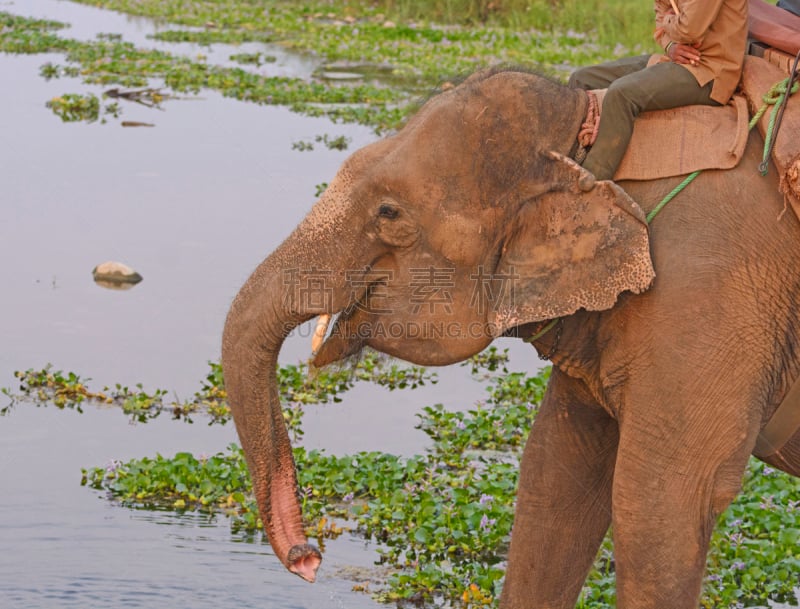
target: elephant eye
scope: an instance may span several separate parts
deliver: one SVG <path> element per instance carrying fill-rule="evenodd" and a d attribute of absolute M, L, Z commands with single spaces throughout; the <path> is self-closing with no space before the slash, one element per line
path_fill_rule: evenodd
<path fill-rule="evenodd" d="M 389 219 L 394 219 L 398 217 L 399 211 L 394 207 L 387 204 L 383 204 L 379 207 L 378 214 L 379 217 L 383 217 Z"/>

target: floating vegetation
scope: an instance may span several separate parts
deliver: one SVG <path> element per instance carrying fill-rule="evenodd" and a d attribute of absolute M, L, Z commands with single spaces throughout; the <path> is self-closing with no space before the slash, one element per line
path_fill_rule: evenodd
<path fill-rule="evenodd" d="M 372 590 L 381 601 L 442 599 L 454 606 L 473 608 L 497 605 L 513 516 L 519 457 L 550 371 L 531 376 L 506 372 L 507 355 L 492 348 L 465 363 L 476 378 L 485 382 L 486 397 L 473 408 L 462 412 L 448 412 L 438 405 L 422 410 L 419 426 L 433 441 L 427 454 L 404 458 L 375 451 L 338 457 L 298 447 L 294 451 L 307 534 L 324 549 L 325 539 L 349 531 L 380 543 L 377 560 L 391 572 L 380 590 Z M 723 515 L 713 536 L 702 606 L 708 609 L 767 605 L 769 601 L 794 602 L 800 568 L 800 481 L 753 460 L 745 476 L 744 491 Z M 257 531 L 261 528 L 241 448 L 232 444 L 227 451 L 210 457 L 179 453 L 172 458 L 157 456 L 83 470 L 83 484 L 105 491 L 110 498 L 130 507 L 204 511 L 228 515 L 233 530 Z M 607 609 L 616 605 L 613 548 L 610 537 L 605 539 L 577 606 L 583 609 Z"/>
<path fill-rule="evenodd" d="M 226 424 L 231 417 L 220 364 L 209 362 L 210 369 L 199 391 L 189 400 L 167 400 L 167 391 L 157 388 L 151 393 L 146 392 L 140 383 L 132 389 L 118 384 L 111 388 L 105 387 L 99 393 L 89 390 L 88 381 L 74 373 L 55 370 L 49 365 L 39 370 L 16 371 L 14 375 L 20 382 L 17 392 L 7 388 L 2 392 L 11 399 L 11 403 L 0 410 L 0 414 L 7 414 L 17 403 L 31 402 L 38 406 L 46 406 L 51 403 L 58 407 L 80 410 L 86 402 L 117 406 L 134 421 L 144 423 L 165 413 L 192 424 L 194 415 L 207 415 L 210 424 Z M 421 367 L 400 365 L 395 361 L 373 351 L 366 351 L 360 360 L 311 372 L 306 364 L 284 365 L 278 369 L 279 395 L 286 406 L 284 416 L 296 440 L 302 435 L 300 423 L 305 405 L 339 402 L 341 394 L 360 382 L 369 382 L 391 390 L 412 389 L 437 382 L 436 374 Z"/>
<path fill-rule="evenodd" d="M 216 90 L 228 97 L 263 104 L 286 105 L 294 111 L 315 116 L 327 116 L 336 122 L 352 122 L 369 125 L 380 131 L 397 128 L 408 110 L 402 102 L 408 98 L 408 93 L 372 84 L 352 86 L 310 82 L 297 78 L 263 76 L 242 68 L 217 66 L 155 50 L 142 50 L 129 43 L 107 36 L 91 42 L 62 39 L 49 31 L 62 25 L 54 22 L 23 19 L 0 11 L 0 51 L 22 53 L 64 52 L 67 65 L 60 65 L 48 62 L 39 71 L 46 79 L 79 75 L 86 84 L 116 85 L 154 91 L 150 86 L 150 79 L 161 79 L 169 89 L 178 93 L 197 93 L 203 89 Z M 79 105 L 76 93 L 62 96 L 68 103 L 55 103 L 53 108 L 64 120 L 93 122 L 101 116 L 101 110 L 89 94 Z M 267 56 L 258 53 L 259 57 L 267 62 Z M 163 100 L 170 93 L 159 93 Z"/>
<path fill-rule="evenodd" d="M 315 136 L 314 142 L 321 143 L 327 148 L 331 150 L 346 150 L 352 139 L 342 135 L 334 137 L 327 134 Z M 314 143 L 309 141 L 299 141 L 292 144 L 292 149 L 300 151 L 309 151 L 314 150 Z"/>
<path fill-rule="evenodd" d="M 383 595 L 386 600 L 448 592 L 463 593 L 465 577 L 481 590 L 493 590 L 502 573 L 497 547 L 504 547 L 513 516 L 513 500 L 516 481 L 516 457 L 496 461 L 493 457 L 454 448 L 454 443 L 443 460 L 440 451 L 407 459 L 376 452 L 337 457 L 299 447 L 294 450 L 308 535 L 324 546 L 324 539 L 350 529 L 383 543 L 379 561 L 395 570 Z M 232 529 L 253 531 L 261 528 L 251 491 L 241 448 L 231 445 L 227 452 L 209 457 L 181 453 L 170 459 L 159 456 L 83 470 L 83 484 L 107 491 L 113 499 L 131 507 L 218 512 L 230 516 Z M 527 433 L 535 409 L 525 397 L 525 404 L 506 404 L 482 419 L 495 446 L 507 451 L 518 445 Z M 355 368 L 355 375 L 392 388 L 417 387 L 425 373 L 420 369 L 407 376 L 394 364 L 377 367 L 371 358 Z M 287 394 L 287 387 L 297 387 L 302 366 L 280 371 L 281 393 Z M 445 417 L 440 419 L 454 435 L 469 434 L 473 425 L 461 426 L 456 420 Z M 516 418 L 527 417 L 527 424 L 512 429 L 499 423 L 505 418 Z M 204 389 L 212 393 L 217 386 L 219 369 L 213 367 Z M 325 389 L 339 394 L 345 388 L 336 381 L 327 383 Z M 427 432 L 437 424 L 421 415 L 423 429 Z M 452 570 L 441 570 L 443 560 L 453 565 Z M 303 391 L 294 392 L 295 397 L 307 400 Z M 417 498 L 413 503 L 406 500 L 410 492 Z"/>
<path fill-rule="evenodd" d="M 64 122 L 73 122 L 84 121 L 90 123 L 102 118 L 101 122 L 105 123 L 108 117 L 118 118 L 122 110 L 117 103 L 112 103 L 101 105 L 100 99 L 95 94 L 64 94 L 48 101 L 45 105 Z"/>
<path fill-rule="evenodd" d="M 57 36 L 53 31 L 65 28 L 66 24 L 54 21 L 20 17 L 4 12 L 0 12 L 0 52 L 9 53 L 30 54 L 66 50 L 69 46 L 67 41 Z"/>
<path fill-rule="evenodd" d="M 232 61 L 243 64 L 251 64 L 257 66 L 267 63 L 274 63 L 278 59 L 274 56 L 268 55 L 258 52 L 254 53 L 241 53 L 232 55 L 228 58 Z"/>
<path fill-rule="evenodd" d="M 274 1 L 266 5 L 248 2 L 210 3 L 190 3 L 179 12 L 159 0 L 78 0 L 84 3 L 148 17 L 159 18 L 194 30 L 170 35 L 170 41 L 185 37 L 195 42 L 204 39 L 209 43 L 259 41 L 264 37 L 290 48 L 313 53 L 329 62 L 392 64 L 418 86 L 428 88 L 456 74 L 465 74 L 479 67 L 500 62 L 532 66 L 581 65 L 626 52 L 616 46 L 621 42 L 633 53 L 646 50 L 636 46 L 650 43 L 652 30 L 652 8 L 627 0 L 577 2 L 567 1 L 554 5 L 546 0 L 513 3 L 503 2 L 480 18 L 473 6 L 484 2 L 447 2 L 448 7 L 428 10 L 427 3 L 368 2 L 360 1 L 346 3 Z"/>
<path fill-rule="evenodd" d="M 432 439 L 428 453 L 408 458 L 377 452 L 335 456 L 297 446 L 294 450 L 307 534 L 324 549 L 325 539 L 350 531 L 380 543 L 377 559 L 391 573 L 380 590 L 372 590 L 382 601 L 440 599 L 469 608 L 497 605 L 513 514 L 519 457 L 546 385 L 549 369 L 535 375 L 507 372 L 508 355 L 492 348 L 464 363 L 474 377 L 485 383 L 485 399 L 466 411 L 447 411 L 440 404 L 422 409 L 418 427 Z M 705 609 L 763 606 L 770 602 L 794 602 L 800 568 L 800 481 L 752 459 L 744 478 L 743 492 L 724 513 L 713 536 L 702 603 Z M 181 453 L 169 458 L 160 455 L 84 469 L 81 483 L 106 492 L 111 499 L 129 507 L 217 513 L 228 517 L 233 531 L 259 531 L 261 527 L 241 449 L 232 444 L 226 452 L 210 456 Z M 146 393 L 140 385 L 92 393 L 85 378 L 48 369 L 19 373 L 22 396 L 3 390 L 8 397 L 80 409 L 87 403 L 114 404 L 133 417 L 165 410 L 165 390 Z M 358 380 L 376 382 L 390 388 L 412 388 L 433 380 L 425 370 L 400 367 L 370 355 L 344 377 L 341 370 L 309 378 L 304 365 L 281 367 L 278 377 L 282 399 L 299 405 L 335 401 Z M 611 537 L 605 539 L 577 606 L 583 609 L 605 609 L 615 606 L 615 577 Z M 217 415 L 210 407 L 207 414 L 221 422 L 229 419 L 220 367 L 214 364 L 193 402 L 222 407 Z M 288 408 L 283 412 L 295 443 L 302 437 L 302 408 Z"/>
<path fill-rule="evenodd" d="M 63 76 L 76 78 L 80 76 L 80 68 L 77 66 L 62 66 L 47 62 L 40 67 L 40 75 L 46 80 L 61 78 Z"/>
<path fill-rule="evenodd" d="M 269 42 L 273 39 L 269 34 L 245 30 L 230 30 L 206 29 L 208 30 L 163 30 L 147 36 L 151 39 L 174 43 L 189 43 L 207 46 L 218 43 L 231 44 L 240 44 L 246 42 Z"/>
<path fill-rule="evenodd" d="M 168 4 L 154 0 L 83 0 L 89 4 L 165 20 L 190 29 L 168 30 L 152 34 L 155 39 L 210 44 L 217 43 L 268 42 L 321 58 L 325 62 L 315 83 L 296 78 L 268 77 L 240 68 L 208 65 L 204 59 L 172 55 L 163 51 L 138 49 L 115 34 L 102 34 L 90 43 L 60 37 L 56 32 L 64 25 L 56 22 L 21 18 L 0 11 L 0 51 L 16 53 L 65 52 L 67 65 L 50 64 L 41 70 L 45 78 L 80 75 L 86 84 L 113 84 L 129 88 L 148 88 L 152 79 L 163 81 L 174 93 L 195 93 L 209 88 L 229 97 L 257 103 L 287 105 L 293 112 L 328 117 L 335 122 L 355 123 L 372 126 L 378 134 L 397 129 L 425 96 L 454 75 L 463 75 L 482 67 L 502 63 L 532 67 L 563 76 L 570 67 L 613 57 L 627 50 L 594 44 L 584 34 L 569 30 L 504 27 L 471 23 L 471 27 L 391 20 L 371 6 L 356 6 L 355 11 L 287 2 L 275 2 L 266 7 L 246 2 L 216 3 L 189 3 L 177 12 Z M 230 55 L 233 61 L 256 66 L 275 60 L 270 54 L 255 52 Z"/>
<path fill-rule="evenodd" d="M 329 184 L 327 182 L 323 182 L 316 185 L 315 186 L 315 192 L 314 196 L 315 198 L 319 198 L 324 192 L 327 188 Z"/>
<path fill-rule="evenodd" d="M 92 94 L 85 95 L 75 94 L 65 94 L 50 100 L 45 104 L 64 122 L 73 122 L 80 121 L 93 122 L 98 120 L 100 112 L 100 102 L 98 97 Z"/>

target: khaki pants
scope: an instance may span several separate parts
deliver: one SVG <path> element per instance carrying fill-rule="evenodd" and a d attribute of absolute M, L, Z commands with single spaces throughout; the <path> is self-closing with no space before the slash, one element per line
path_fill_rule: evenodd
<path fill-rule="evenodd" d="M 677 63 L 665 62 L 646 67 L 650 55 L 643 55 L 579 69 L 572 74 L 569 80 L 569 87 L 585 89 L 608 89 L 603 102 L 599 129 L 596 141 L 582 165 L 599 179 L 612 179 L 625 153 L 633 131 L 633 120 L 643 111 L 667 109 L 687 105 L 721 105 L 710 98 L 713 80 L 701 87 L 690 72 Z"/>

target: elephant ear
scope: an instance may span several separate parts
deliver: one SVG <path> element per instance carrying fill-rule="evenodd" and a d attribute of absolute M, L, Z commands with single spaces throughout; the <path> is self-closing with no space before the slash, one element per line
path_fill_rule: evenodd
<path fill-rule="evenodd" d="M 497 335 L 515 326 L 569 315 L 582 308 L 593 311 L 610 309 L 623 291 L 642 292 L 650 286 L 654 277 L 649 248 L 648 228 L 644 213 L 622 188 L 610 181 L 596 181 L 592 175 L 566 156 L 552 152 L 545 155 L 544 176 L 540 175 L 531 185 L 521 184 L 523 206 L 505 238 L 495 276 L 500 279 L 500 293 L 490 320 Z"/>

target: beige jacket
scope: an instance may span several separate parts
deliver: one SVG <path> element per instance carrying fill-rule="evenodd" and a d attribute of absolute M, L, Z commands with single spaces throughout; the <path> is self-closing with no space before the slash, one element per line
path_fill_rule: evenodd
<path fill-rule="evenodd" d="M 654 38 L 665 50 L 670 42 L 689 44 L 699 43 L 700 61 L 698 66 L 681 64 L 694 75 L 701 87 L 713 79 L 711 98 L 722 104 L 727 104 L 740 79 L 746 48 L 748 13 L 748 0 L 673 0 L 679 12 L 676 16 L 669 0 L 655 0 L 656 26 Z"/>

